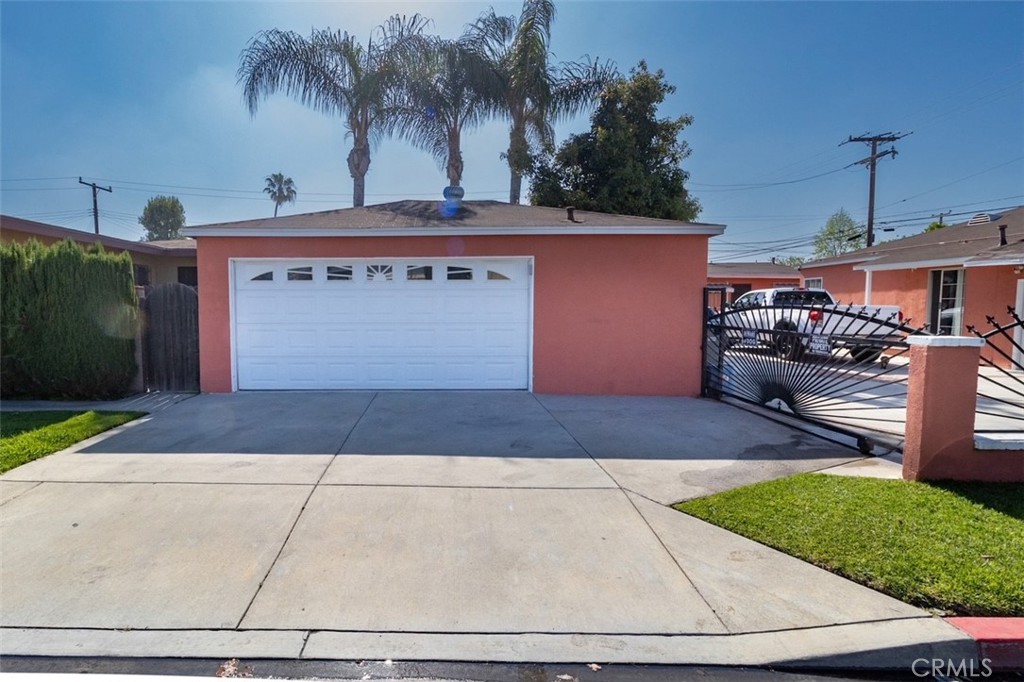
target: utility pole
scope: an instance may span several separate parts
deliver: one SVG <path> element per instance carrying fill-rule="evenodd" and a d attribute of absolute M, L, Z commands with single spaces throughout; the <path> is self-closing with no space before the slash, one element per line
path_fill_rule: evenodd
<path fill-rule="evenodd" d="M 112 193 L 112 187 L 103 187 L 99 186 L 95 183 L 88 183 L 83 181 L 79 176 L 78 183 L 91 187 L 92 191 L 94 226 L 95 234 L 100 235 L 99 224 L 99 217 L 97 193 L 100 190 Z"/>
<path fill-rule="evenodd" d="M 870 173 L 868 216 L 867 221 L 866 242 L 867 248 L 874 244 L 874 214 L 875 194 L 876 164 L 877 160 L 889 156 L 896 157 L 897 153 L 894 147 L 879 153 L 878 148 L 879 143 L 893 143 L 913 133 L 907 133 L 888 133 L 870 136 L 848 137 L 848 140 L 840 144 L 841 145 L 853 142 L 862 142 L 871 144 L 871 155 L 855 163 L 868 166 Z"/>

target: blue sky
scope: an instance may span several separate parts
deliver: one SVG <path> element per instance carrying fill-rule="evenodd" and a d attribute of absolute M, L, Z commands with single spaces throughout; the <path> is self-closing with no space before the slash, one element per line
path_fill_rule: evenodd
<path fill-rule="evenodd" d="M 688 186 L 704 206 L 699 220 L 730 226 L 711 246 L 715 260 L 765 260 L 774 255 L 808 255 L 810 238 L 840 206 L 862 223 L 867 215 L 868 173 L 854 162 L 867 156 L 866 144 L 838 144 L 853 134 L 914 131 L 896 145 L 900 156 L 879 162 L 876 222 L 896 230 L 878 235 L 885 239 L 916 233 L 939 211 L 969 212 L 1024 204 L 1024 2 L 596 2 L 559 2 L 551 47 L 559 60 L 587 56 L 614 60 L 624 72 L 643 58 L 678 90 L 659 110 L 661 116 L 694 115 L 694 124 L 682 134 L 694 151 L 683 166 L 692 174 Z M 265 175 L 279 170 L 296 180 L 299 201 L 281 208 L 284 215 L 351 206 L 352 185 L 345 161 L 349 146 L 341 121 L 314 113 L 282 95 L 266 100 L 254 118 L 244 108 L 235 75 L 242 47 L 260 29 L 339 28 L 364 38 L 390 14 L 419 12 L 433 19 L 435 33 L 452 37 L 490 5 L 501 14 L 518 15 L 518 3 L 22 2 L 2 1 L 0 9 L 0 209 L 4 213 L 91 231 L 91 193 L 76 178 L 113 186 L 113 194 L 100 193 L 101 232 L 135 240 L 143 233 L 136 220 L 150 196 L 173 193 L 183 201 L 189 225 L 272 215 L 273 203 L 260 193 Z M 386 141 L 376 150 L 367 179 L 367 204 L 407 198 L 438 199 L 447 179 L 427 153 L 399 141 Z M 497 120 L 464 137 L 464 185 L 469 199 L 507 200 L 508 170 L 498 156 L 507 145 L 507 124 Z M 560 140 L 589 126 L 585 116 L 556 126 Z"/>

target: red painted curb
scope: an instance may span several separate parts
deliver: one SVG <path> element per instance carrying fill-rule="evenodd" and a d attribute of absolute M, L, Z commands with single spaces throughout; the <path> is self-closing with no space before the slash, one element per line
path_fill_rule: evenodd
<path fill-rule="evenodd" d="M 946 621 L 973 638 L 978 643 L 981 659 L 988 659 L 990 667 L 995 670 L 1024 670 L 1024 618 L 972 617 L 946 618 Z"/>

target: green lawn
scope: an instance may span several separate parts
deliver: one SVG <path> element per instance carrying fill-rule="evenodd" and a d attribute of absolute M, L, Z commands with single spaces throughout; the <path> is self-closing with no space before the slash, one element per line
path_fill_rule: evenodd
<path fill-rule="evenodd" d="M 35 411 L 31 412 L 4 412 L 0 417 L 0 474 L 23 464 L 66 448 L 80 441 L 144 415 L 144 412 L 106 412 Z"/>
<path fill-rule="evenodd" d="M 804 474 L 742 488 L 676 505 L 677 509 L 822 567 L 917 606 L 955 615 L 990 616 L 1024 616 L 1024 484 L 941 483 L 931 484 L 814 474 Z"/>

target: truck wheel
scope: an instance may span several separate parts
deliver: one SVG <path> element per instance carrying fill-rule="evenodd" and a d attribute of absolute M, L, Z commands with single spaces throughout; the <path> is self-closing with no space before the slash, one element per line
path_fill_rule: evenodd
<path fill-rule="evenodd" d="M 879 358 L 881 354 L 881 350 L 863 346 L 857 346 L 851 349 L 850 354 L 854 361 L 858 363 L 868 364 L 872 363 Z"/>
<path fill-rule="evenodd" d="M 783 359 L 796 361 L 801 358 L 805 350 L 799 335 L 795 332 L 795 328 L 786 323 L 781 323 L 775 327 L 773 339 L 773 345 L 776 355 Z"/>

